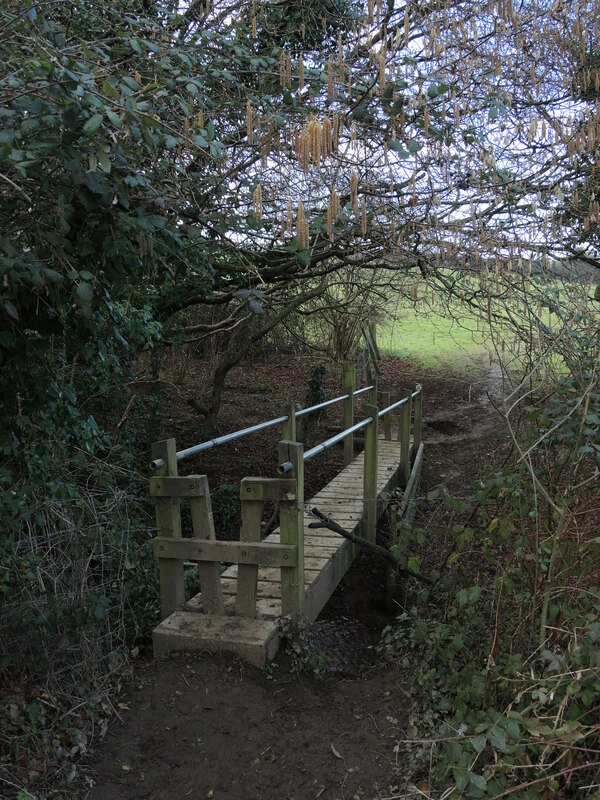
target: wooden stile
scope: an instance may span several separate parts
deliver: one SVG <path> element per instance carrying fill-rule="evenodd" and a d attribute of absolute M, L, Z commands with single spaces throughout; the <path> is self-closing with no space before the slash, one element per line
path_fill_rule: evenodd
<path fill-rule="evenodd" d="M 284 428 L 285 439 L 279 443 L 279 464 L 291 462 L 292 472 L 279 478 L 244 478 L 240 487 L 242 523 L 239 541 L 216 541 L 206 476 L 179 477 L 174 439 L 156 443 L 152 449 L 153 458 L 163 458 L 164 468 L 150 480 L 150 491 L 156 503 L 158 535 L 154 539 L 154 551 L 159 560 L 161 580 L 161 610 L 165 619 L 152 634 L 156 654 L 173 649 L 230 650 L 260 666 L 275 656 L 280 636 L 277 620 L 282 617 L 315 619 L 354 559 L 359 547 L 338 534 L 309 528 L 312 517 L 305 511 L 303 444 L 296 442 L 296 413 L 290 406 Z M 405 489 L 402 503 L 392 513 L 412 524 L 415 507 L 415 492 L 423 458 L 423 446 L 421 442 L 422 404 L 420 389 L 414 400 L 414 450 L 411 454 L 412 393 L 404 405 L 383 417 L 383 435 L 380 441 L 377 386 L 369 391 L 364 417 L 372 418 L 364 430 L 364 452 L 352 459 L 353 437 L 344 440 L 345 461 L 351 458 L 339 475 L 310 501 L 347 530 L 358 532 L 370 541 L 375 541 L 377 522 L 398 482 Z M 343 403 L 344 428 L 354 424 L 355 366 L 344 365 L 343 393 L 349 395 Z M 186 604 L 184 600 L 183 561 L 197 562 L 203 591 Z M 261 541 L 264 501 L 279 503 L 281 527 Z M 190 500 L 194 538 L 181 538 L 180 499 Z M 386 585 L 387 605 L 392 607 L 396 574 L 389 573 Z M 384 407 L 390 406 L 389 392 L 379 395 Z M 398 442 L 392 441 L 393 424 L 398 426 Z M 231 565 L 220 576 L 220 563 Z"/>

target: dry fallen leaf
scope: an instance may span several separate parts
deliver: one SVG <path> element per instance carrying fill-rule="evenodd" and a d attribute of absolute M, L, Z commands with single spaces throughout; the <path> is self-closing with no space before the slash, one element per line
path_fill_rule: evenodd
<path fill-rule="evenodd" d="M 335 757 L 339 759 L 343 759 L 343 758 L 337 750 L 332 741 L 331 745 L 331 749 Z"/>

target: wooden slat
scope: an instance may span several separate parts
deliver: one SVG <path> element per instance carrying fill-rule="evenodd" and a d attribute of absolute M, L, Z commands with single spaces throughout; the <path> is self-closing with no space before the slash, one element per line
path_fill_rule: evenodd
<path fill-rule="evenodd" d="M 188 498 L 204 496 L 207 489 L 207 483 L 202 479 L 206 476 L 191 476 L 156 476 L 150 478 L 150 493 L 152 497 L 184 498 Z"/>
<path fill-rule="evenodd" d="M 202 485 L 202 495 L 190 499 L 190 507 L 194 540 L 197 546 L 200 541 L 204 548 L 209 543 L 215 543 L 215 534 L 208 480 L 205 475 L 200 478 Z M 206 613 L 221 614 L 224 612 L 222 591 L 220 581 L 220 565 L 217 560 L 210 563 L 204 562 L 198 562 L 198 573 L 202 592 L 204 596 L 203 603 Z M 181 539 L 177 541 L 185 541 Z"/>
<path fill-rule="evenodd" d="M 292 545 L 257 542 L 253 543 L 220 541 L 199 541 L 195 539 L 184 539 L 157 537 L 154 541 L 154 552 L 161 559 L 184 559 L 192 561 L 223 562 L 227 563 L 252 564 L 281 567 L 294 567 L 298 560 L 296 546 Z"/>
<path fill-rule="evenodd" d="M 258 569 L 258 564 L 241 564 L 238 570 L 236 613 L 240 615 L 252 618 L 256 617 L 256 608 Z M 240 537 L 240 542 L 259 542 L 261 534 L 261 525 L 263 513 L 263 499 L 246 499 L 248 483 L 243 481 L 241 492 L 241 511 L 242 519 Z"/>
<path fill-rule="evenodd" d="M 291 502 L 296 500 L 296 483 L 294 479 L 264 478 L 260 478 L 248 477 L 243 479 L 241 483 L 240 496 L 242 501 L 247 500 L 282 500 Z"/>

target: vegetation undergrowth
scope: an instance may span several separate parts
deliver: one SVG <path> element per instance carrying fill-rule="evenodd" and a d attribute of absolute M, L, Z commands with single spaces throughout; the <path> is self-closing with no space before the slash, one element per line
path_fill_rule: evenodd
<path fill-rule="evenodd" d="M 407 594 L 402 614 L 383 632 L 382 649 L 401 664 L 413 690 L 408 736 L 397 748 L 410 755 L 414 783 L 429 796 L 487 798 L 513 797 L 528 800 L 557 797 L 598 797 L 600 769 L 600 539 L 597 535 L 597 517 L 600 414 L 597 352 L 593 349 L 549 390 L 531 392 L 521 384 L 501 407 L 514 447 L 509 462 L 459 496 L 451 494 L 443 484 L 428 492 L 426 522 L 441 531 L 433 549 L 422 528 L 401 532 L 409 565 L 418 569 L 422 559 L 437 583 L 433 589 L 422 588 Z"/>

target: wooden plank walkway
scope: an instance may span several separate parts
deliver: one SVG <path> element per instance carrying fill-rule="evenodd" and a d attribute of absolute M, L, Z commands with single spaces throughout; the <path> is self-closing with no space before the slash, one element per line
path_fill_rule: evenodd
<path fill-rule="evenodd" d="M 155 655 L 172 650 L 203 650 L 233 652 L 260 667 L 275 656 L 279 645 L 278 620 L 281 616 L 281 571 L 275 568 L 259 567 L 257 594 L 257 617 L 253 619 L 234 615 L 237 587 L 237 566 L 231 566 L 221 575 L 226 616 L 204 614 L 200 594 L 187 603 L 184 610 L 174 612 L 153 631 L 153 638 Z M 304 615 L 311 622 L 315 620 L 356 556 L 359 547 L 340 535 L 326 529 L 312 529 L 307 526 L 316 519 L 309 512 L 314 506 L 346 529 L 360 535 L 362 526 L 364 453 L 361 453 L 315 496 L 305 503 L 304 526 L 305 602 Z M 390 494 L 397 486 L 400 457 L 400 442 L 386 440 L 380 436 L 377 478 L 378 518 L 385 510 Z M 279 543 L 278 528 L 264 540 Z"/>

